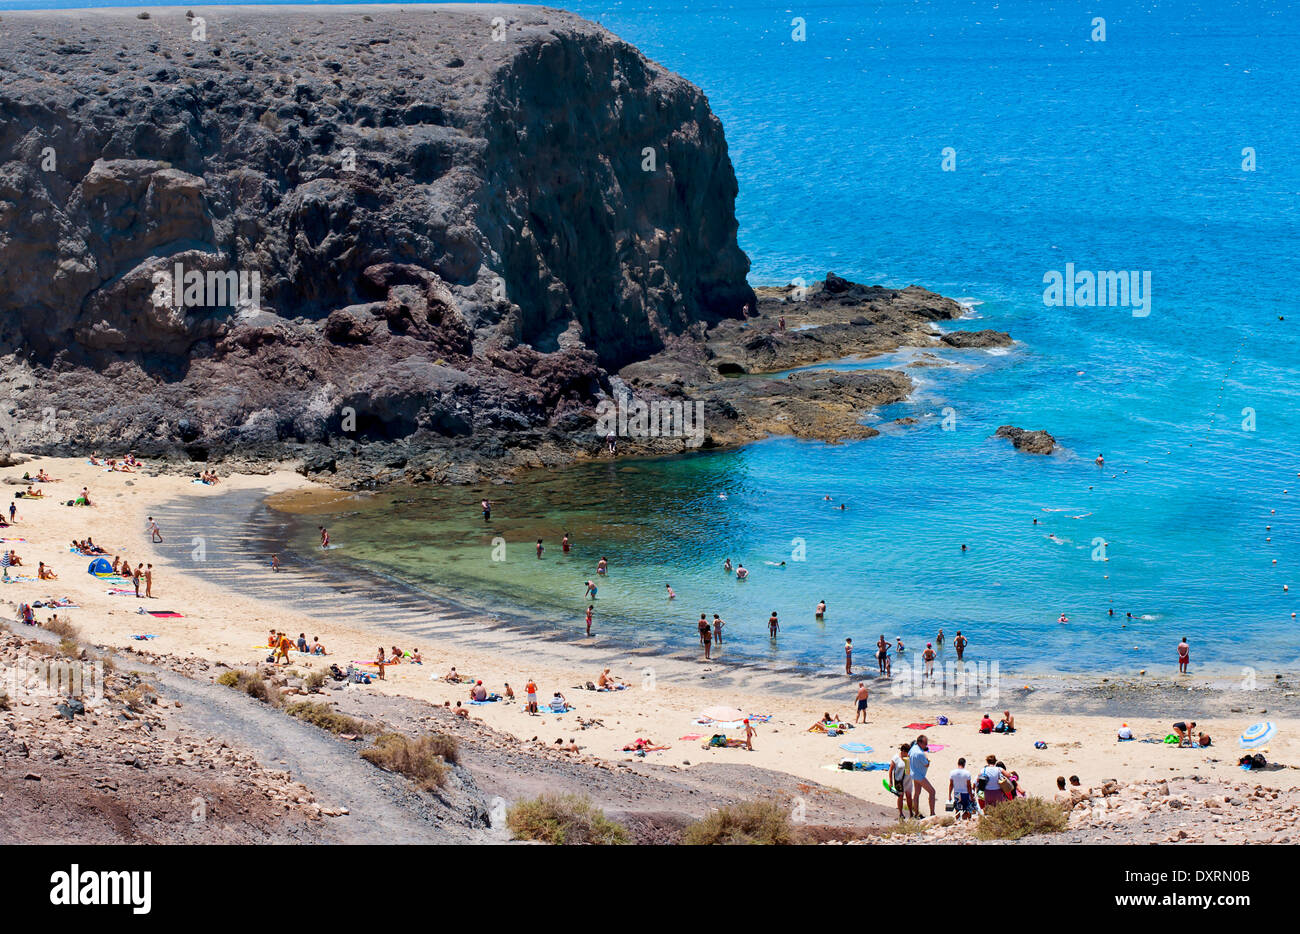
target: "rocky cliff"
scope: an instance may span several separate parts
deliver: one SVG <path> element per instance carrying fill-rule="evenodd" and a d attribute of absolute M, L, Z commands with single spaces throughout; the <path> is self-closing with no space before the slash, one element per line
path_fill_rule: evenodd
<path fill-rule="evenodd" d="M 737 188 L 722 129 L 700 90 L 599 27 L 566 13 L 535 7 L 218 8 L 2 14 L 0 33 L 0 417 L 15 449 L 51 452 L 134 449 L 145 455 L 304 459 L 313 471 L 363 453 L 412 478 L 454 479 L 461 460 L 514 461 L 519 453 L 590 442 L 591 401 L 610 387 L 607 373 L 656 353 L 696 326 L 735 316 L 752 300 L 732 209 Z"/>

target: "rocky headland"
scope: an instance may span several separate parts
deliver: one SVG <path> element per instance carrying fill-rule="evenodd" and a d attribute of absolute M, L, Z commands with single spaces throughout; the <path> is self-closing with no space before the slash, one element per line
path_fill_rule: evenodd
<path fill-rule="evenodd" d="M 960 305 L 923 289 L 865 287 L 832 275 L 808 289 L 750 289 L 734 211 L 737 186 L 721 125 L 701 91 L 605 30 L 570 14 L 533 6 L 398 7 L 327 9 L 206 7 L 198 12 L 82 11 L 4 14 L 0 38 L 0 448 L 51 454 L 136 452 L 187 469 L 192 461 L 223 461 L 242 470 L 295 461 L 305 473 L 345 487 L 379 480 L 458 482 L 603 454 L 599 406 L 633 393 L 650 401 L 704 403 L 703 429 L 690 436 L 620 436 L 619 453 L 675 453 L 692 447 L 738 444 L 774 433 L 833 440 L 869 437 L 862 410 L 905 397 L 911 383 L 905 373 L 804 371 L 779 379 L 754 378 L 850 355 L 940 344 L 932 323 L 959 317 Z M 995 331 L 942 338 L 950 347 L 994 346 L 1011 340 Z"/>

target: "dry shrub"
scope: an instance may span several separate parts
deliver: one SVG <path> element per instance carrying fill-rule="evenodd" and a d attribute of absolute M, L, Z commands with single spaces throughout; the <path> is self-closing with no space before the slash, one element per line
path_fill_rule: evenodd
<path fill-rule="evenodd" d="M 796 845 L 801 843 L 800 835 L 792 823 L 788 807 L 780 802 L 769 799 L 737 803 L 720 808 L 685 829 L 682 842 L 688 845 Z"/>
<path fill-rule="evenodd" d="M 415 740 L 396 732 L 379 734 L 374 741 L 374 745 L 361 752 L 362 757 L 380 768 L 403 775 L 413 780 L 424 790 L 432 791 L 445 785 L 450 770 L 446 760 L 438 750 L 446 747 L 437 736 L 429 735 Z"/>
<path fill-rule="evenodd" d="M 1006 840 L 1016 840 L 1033 834 L 1062 832 L 1068 827 L 1068 817 L 1062 808 L 1055 803 L 1039 797 L 1019 797 L 1003 801 L 985 810 L 977 825 L 975 833 L 977 838 L 985 840 L 999 839 Z"/>
<path fill-rule="evenodd" d="M 217 683 L 226 686 L 242 691 L 252 697 L 276 707 L 281 706 L 282 700 L 278 692 L 271 689 L 258 672 L 239 669 L 234 669 L 223 673 L 217 679 Z"/>
<path fill-rule="evenodd" d="M 544 795 L 536 799 L 519 802 L 508 810 L 507 825 L 515 839 L 538 841 L 555 845 L 624 845 L 631 842 L 630 833 L 625 827 L 609 819 L 589 799 L 576 795 Z"/>
<path fill-rule="evenodd" d="M 42 624 L 42 628 L 59 636 L 65 640 L 76 641 L 79 637 L 79 632 L 73 624 L 64 618 L 47 622 Z"/>
<path fill-rule="evenodd" d="M 324 671 L 313 671 L 307 675 L 304 681 L 304 686 L 308 692 L 317 692 L 325 684 L 328 679 L 328 674 Z"/>
<path fill-rule="evenodd" d="M 288 706 L 286 712 L 295 717 L 336 734 L 346 733 L 360 735 L 370 732 L 375 732 L 375 728 L 359 720 L 340 713 L 332 709 L 329 704 L 306 701 L 300 701 Z"/>

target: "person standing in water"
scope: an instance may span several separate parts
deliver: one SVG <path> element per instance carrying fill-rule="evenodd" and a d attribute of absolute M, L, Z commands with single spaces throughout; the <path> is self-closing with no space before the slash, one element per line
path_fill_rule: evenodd
<path fill-rule="evenodd" d="M 705 614 L 701 613 L 697 626 L 699 635 L 699 640 L 701 645 L 705 644 L 706 635 L 709 631 L 710 627 Z"/>
<path fill-rule="evenodd" d="M 561 545 L 562 549 L 562 553 L 566 554 L 570 553 L 570 540 L 569 535 L 566 531 L 563 536 Z"/>
<path fill-rule="evenodd" d="M 591 636 L 591 629 L 593 618 L 594 606 L 589 604 L 587 608 L 585 616 L 586 630 L 586 636 Z"/>
<path fill-rule="evenodd" d="M 877 652 L 878 670 L 881 675 L 886 674 L 886 664 L 889 648 L 889 644 L 882 633 L 877 641 Z"/>
<path fill-rule="evenodd" d="M 936 654 L 932 647 L 931 643 L 927 643 L 922 656 L 925 666 L 925 676 L 932 679 L 934 675 L 934 661 Z"/>
<path fill-rule="evenodd" d="M 823 619 L 826 611 L 826 604 L 823 598 L 818 604 L 815 615 L 818 620 Z"/>
<path fill-rule="evenodd" d="M 1178 661 L 1180 674 L 1187 674 L 1190 660 L 1190 650 L 1189 643 L 1184 635 L 1177 648 L 1178 654 Z"/>
<path fill-rule="evenodd" d="M 323 549 L 328 549 L 330 545 L 330 538 L 329 531 L 323 526 L 319 526 L 320 536 L 321 536 L 320 547 Z"/>
<path fill-rule="evenodd" d="M 737 564 L 736 576 L 737 580 L 743 580 L 747 579 L 748 573 L 747 569 L 744 568 L 743 564 Z"/>
<path fill-rule="evenodd" d="M 538 559 L 542 558 L 544 550 L 543 540 L 539 538 L 536 543 L 536 555 Z"/>
<path fill-rule="evenodd" d="M 945 634 L 943 628 L 940 628 L 935 638 L 935 642 L 941 649 L 943 645 L 945 640 Z"/>
<path fill-rule="evenodd" d="M 721 646 L 723 640 L 722 636 L 725 623 L 716 612 L 713 616 L 713 625 L 714 641 Z"/>
<path fill-rule="evenodd" d="M 481 507 L 483 519 L 486 522 L 490 521 L 491 517 L 491 501 L 484 497 L 481 502 Z"/>
<path fill-rule="evenodd" d="M 278 554 L 272 554 L 271 559 L 271 565 L 273 572 L 279 572 L 280 564 Z"/>
<path fill-rule="evenodd" d="M 608 561 L 606 557 L 603 556 L 598 562 L 597 569 L 597 574 L 603 576 L 607 574 Z"/>
<path fill-rule="evenodd" d="M 963 656 L 968 640 L 964 636 L 960 630 L 957 630 L 953 643 L 957 653 L 957 659 L 959 662 L 963 660 Z"/>
<path fill-rule="evenodd" d="M 1103 455 L 1099 453 L 1095 461 L 1096 465 L 1101 469 L 1104 465 L 1104 459 Z"/>
<path fill-rule="evenodd" d="M 731 562 L 729 557 L 724 560 L 724 571 L 730 574 L 733 570 L 733 566 Z"/>
<path fill-rule="evenodd" d="M 773 611 L 769 619 L 768 623 L 770 638 L 775 641 L 780 628 L 778 618 L 776 611 Z"/>
<path fill-rule="evenodd" d="M 711 659 L 711 652 L 712 638 L 711 631 L 706 622 L 701 618 L 702 628 L 701 633 L 704 652 L 704 658 L 707 660 Z"/>
<path fill-rule="evenodd" d="M 845 657 L 845 674 L 851 676 L 852 674 L 852 638 L 846 638 L 844 647 Z"/>

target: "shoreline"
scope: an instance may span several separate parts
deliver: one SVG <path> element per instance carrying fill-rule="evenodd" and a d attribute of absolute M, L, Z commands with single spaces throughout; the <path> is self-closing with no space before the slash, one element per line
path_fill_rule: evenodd
<path fill-rule="evenodd" d="M 620 747 L 638 736 L 670 745 L 645 761 L 678 768 L 707 763 L 751 764 L 831 787 L 880 806 L 893 803 L 873 776 L 833 768 L 845 754 L 839 740 L 807 731 L 826 709 L 851 720 L 853 689 L 861 676 L 811 679 L 799 672 L 743 667 L 630 649 L 607 639 L 588 646 L 581 635 L 538 638 L 536 634 L 469 614 L 457 616 L 356 581 L 329 582 L 292 568 L 275 574 L 249 558 L 269 542 L 265 529 L 246 528 L 226 492 L 251 505 L 271 494 L 317 486 L 285 470 L 262 476 L 235 475 L 214 490 L 167 474 L 104 474 L 83 460 L 38 458 L 25 466 L 46 469 L 73 490 L 89 484 L 98 505 L 91 509 L 68 508 L 53 499 L 26 504 L 15 532 L 29 541 L 17 545 L 26 565 L 44 559 L 62 575 L 55 584 L 10 584 L 0 591 L 12 603 L 48 595 L 72 595 L 81 608 L 64 611 L 88 643 L 243 667 L 263 661 L 268 627 L 319 637 L 331 654 L 322 660 L 296 657 L 291 669 L 373 657 L 376 644 L 401 641 L 422 651 L 426 664 L 389 667 L 387 680 L 346 693 L 397 695 L 442 705 L 466 699 L 466 687 L 440 680 L 449 667 L 481 679 L 492 691 L 536 678 L 542 697 L 560 689 L 577 709 L 566 715 L 529 716 L 516 705 L 494 704 L 471 708 L 473 717 L 525 744 L 578 735 L 586 753 L 614 762 L 634 759 Z M 887 759 L 899 741 L 916 735 L 903 725 L 949 715 L 952 723 L 926 731 L 943 749 L 934 765 L 945 773 L 958 755 L 979 757 L 994 749 L 1019 771 L 1031 793 L 1048 794 L 1056 775 L 1078 773 L 1088 784 L 1121 775 L 1142 779 L 1184 768 L 1237 780 L 1234 736 L 1267 711 L 1282 737 L 1300 736 L 1300 717 L 1293 699 L 1273 687 L 1247 695 L 1223 690 L 1198 676 L 1185 684 L 1089 685 L 1086 680 L 1030 681 L 1031 691 L 1003 691 L 995 710 L 1013 709 L 1021 729 L 1011 736 L 979 736 L 974 725 L 988 703 L 968 698 L 893 698 L 873 680 L 867 719 L 841 739 L 871 745 L 870 760 Z M 106 595 L 101 582 L 85 573 L 86 558 L 69 559 L 66 541 L 89 534 L 113 552 L 155 564 L 156 601 Z M 759 727 L 754 751 L 699 748 L 711 728 L 694 723 L 700 710 L 720 703 L 773 717 Z M 1158 745 L 1116 744 L 1113 732 L 1122 718 L 1141 735 L 1165 735 L 1169 721 L 1189 716 L 1205 724 L 1217 741 L 1212 749 L 1172 751 Z M 625 692 L 596 693 L 574 688 L 608 667 L 634 686 Z M 1300 741 L 1283 737 L 1272 744 L 1269 760 L 1300 761 Z M 179 619 L 143 619 L 135 609 L 145 603 L 184 614 Z M 1273 787 L 1295 784 L 1289 769 L 1250 776 Z M 165 543 L 151 547 L 143 525 L 148 514 L 159 520 Z M 605 729 L 579 732 L 578 718 L 601 721 Z M 130 638 L 139 627 L 158 636 L 143 644 Z M 202 545 L 204 561 L 191 560 Z M 202 518 L 215 511 L 221 523 Z"/>

